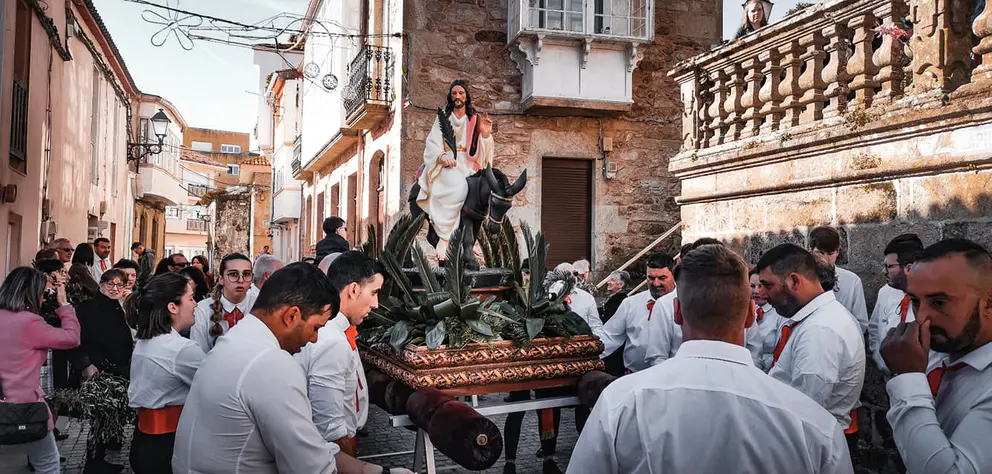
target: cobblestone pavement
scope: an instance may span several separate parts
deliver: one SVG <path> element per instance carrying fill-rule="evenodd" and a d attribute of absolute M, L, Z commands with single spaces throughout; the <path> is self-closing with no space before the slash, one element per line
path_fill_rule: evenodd
<path fill-rule="evenodd" d="M 392 428 L 387 414 L 373 405 L 367 425 L 368 436 L 358 438 L 359 457 L 364 457 L 414 450 L 415 432 L 402 428 Z M 59 424 L 62 432 L 69 434 L 69 438 L 59 443 L 60 453 L 67 459 L 63 466 L 63 474 L 81 474 L 85 460 L 86 440 L 89 425 L 77 419 L 69 419 L 67 424 L 61 418 Z M 528 413 L 524 419 L 517 457 L 517 474 L 541 474 L 541 462 L 535 455 L 540 446 L 536 414 Z M 561 470 L 565 470 L 577 437 L 572 409 L 563 409 L 556 459 Z M 21 446 L 2 446 L 0 450 L 0 474 L 29 474 L 26 464 L 26 454 Z M 439 472 L 483 472 L 487 474 L 499 474 L 503 472 L 504 463 L 502 458 L 491 468 L 485 471 L 469 471 L 459 466 L 437 451 L 436 459 Z M 412 467 L 413 454 L 374 457 L 369 461 L 389 467 Z M 120 452 L 108 451 L 107 461 L 127 466 L 129 439 Z M 497 403 L 507 394 L 492 394 L 481 398 L 480 404 L 485 405 Z M 499 415 L 492 418 L 502 432 L 505 415 Z M 127 467 L 124 473 L 132 473 Z"/>

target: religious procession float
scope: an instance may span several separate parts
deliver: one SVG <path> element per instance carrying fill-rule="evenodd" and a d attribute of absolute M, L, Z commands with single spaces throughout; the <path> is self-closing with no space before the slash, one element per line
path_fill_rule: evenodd
<path fill-rule="evenodd" d="M 604 368 L 599 356 L 604 348 L 583 319 L 568 308 L 567 300 L 576 282 L 569 272 L 549 272 L 545 265 L 549 245 L 543 232 L 533 233 L 526 224 L 519 225 L 529 264 L 525 270 L 515 229 L 506 217 L 514 196 L 526 185 L 526 171 L 512 185 L 503 173 L 489 166 L 462 177 L 467 185 L 467 197 L 454 211 L 460 213 L 453 229 L 446 233 L 438 232 L 442 218 L 437 206 L 418 205 L 434 181 L 445 178 L 439 158 L 436 166 L 423 168 L 410 194 L 410 214 L 399 218 L 380 252 L 373 236 L 364 251 L 380 262 L 389 276 L 380 293 L 379 305 L 359 328 L 361 354 L 367 373 L 370 401 L 394 415 L 406 414 L 427 433 L 440 451 L 467 469 L 482 470 L 492 466 L 502 453 L 500 430 L 493 423 L 453 397 L 577 385 L 581 375 Z M 469 149 L 455 142 L 456 133 L 441 108 L 432 135 L 443 141 L 441 154 Z M 433 266 L 417 239 L 425 221 L 429 224 L 427 240 L 438 249 L 440 267 Z M 478 240 L 486 264 L 482 270 L 472 251 Z M 427 156 L 433 154 L 429 136 Z M 472 154 L 478 148 L 470 138 Z"/>

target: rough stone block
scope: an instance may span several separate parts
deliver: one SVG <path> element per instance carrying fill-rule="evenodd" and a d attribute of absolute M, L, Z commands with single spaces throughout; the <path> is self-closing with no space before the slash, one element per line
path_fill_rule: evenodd
<path fill-rule="evenodd" d="M 945 223 L 942 227 L 942 233 L 941 237 L 944 239 L 955 238 L 962 238 L 971 240 L 982 245 L 987 249 L 992 249 L 992 223 L 988 220 L 980 220 L 976 221 L 966 221 L 949 223 Z"/>
<path fill-rule="evenodd" d="M 885 222 L 895 219 L 897 215 L 897 195 L 896 188 L 893 182 L 884 182 L 865 185 L 837 188 L 836 201 L 836 221 L 841 224 L 871 222 Z"/>
<path fill-rule="evenodd" d="M 800 226 L 813 226 L 831 222 L 833 211 L 833 191 L 829 189 L 820 189 L 765 197 L 767 218 L 767 226 L 768 230 L 785 229 L 790 229 Z"/>
<path fill-rule="evenodd" d="M 982 172 L 978 173 L 955 173 L 908 180 L 910 189 L 907 215 L 911 220 L 924 219 L 932 220 L 963 219 L 971 219 L 992 215 L 992 172 Z"/>
<path fill-rule="evenodd" d="M 921 238 L 925 245 L 929 245 L 940 239 L 940 229 L 936 224 L 923 222 L 917 223 L 893 222 L 887 224 L 873 225 L 855 225 L 847 227 L 849 245 L 848 249 L 849 269 L 862 275 L 863 280 L 867 274 L 880 274 L 880 267 L 884 257 L 882 253 L 885 247 L 892 238 L 904 233 L 915 233 Z M 866 295 L 873 291 L 866 290 Z"/>
<path fill-rule="evenodd" d="M 806 243 L 806 234 L 798 229 L 787 230 L 789 231 L 765 232 L 751 234 L 746 237 L 744 246 L 745 250 L 745 259 L 751 264 L 757 263 L 763 253 L 776 246 L 783 243 L 790 243 L 805 247 Z"/>

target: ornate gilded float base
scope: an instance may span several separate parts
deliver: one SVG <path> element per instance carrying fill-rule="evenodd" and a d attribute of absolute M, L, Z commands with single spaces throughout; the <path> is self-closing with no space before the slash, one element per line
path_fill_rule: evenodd
<path fill-rule="evenodd" d="M 388 344 L 377 344 L 362 351 L 375 353 L 398 364 L 415 370 L 473 366 L 537 360 L 546 361 L 565 359 L 596 359 L 603 350 L 603 345 L 599 339 L 591 336 L 579 336 L 571 338 L 559 338 L 535 339 L 529 348 L 514 347 L 511 341 L 502 341 L 491 344 L 471 344 L 461 348 L 448 348 L 444 346 L 431 350 L 423 346 L 406 345 L 400 353 L 396 353 Z"/>
<path fill-rule="evenodd" d="M 365 365 L 373 367 L 415 389 L 430 387 L 442 390 L 470 387 L 481 387 L 523 383 L 527 382 L 572 379 L 591 371 L 604 370 L 604 364 L 598 357 L 604 346 L 595 337 L 584 336 L 573 338 L 536 339 L 530 348 L 516 348 L 509 340 L 491 344 L 472 344 L 460 349 L 449 349 L 444 347 L 434 350 L 409 345 L 397 354 L 387 345 L 378 345 L 374 347 L 363 347 L 361 354 Z"/>

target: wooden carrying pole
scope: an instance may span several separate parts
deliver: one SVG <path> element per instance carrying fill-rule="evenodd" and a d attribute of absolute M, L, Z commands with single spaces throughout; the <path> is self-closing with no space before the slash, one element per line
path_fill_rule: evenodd
<path fill-rule="evenodd" d="M 660 243 L 671 235 L 682 226 L 682 221 L 679 221 L 654 241 L 639 252 L 619 268 L 610 273 L 610 275 L 615 272 L 622 271 L 627 268 Z M 596 288 L 599 288 L 606 284 L 609 279 L 609 274 L 608 276 L 596 285 Z"/>

